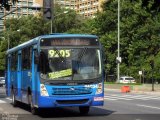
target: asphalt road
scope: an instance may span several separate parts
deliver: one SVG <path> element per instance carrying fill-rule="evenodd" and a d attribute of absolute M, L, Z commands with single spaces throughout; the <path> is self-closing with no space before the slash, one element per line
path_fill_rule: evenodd
<path fill-rule="evenodd" d="M 4 120 L 5 116 L 8 115 L 10 119 L 6 120 L 10 120 L 14 118 L 14 120 L 39 120 L 43 119 L 48 120 L 54 119 L 67 120 L 159 120 L 160 118 L 160 96 L 142 94 L 124 93 L 122 93 L 110 90 L 105 89 L 105 103 L 103 107 L 91 107 L 89 114 L 84 116 L 80 115 L 79 112 L 78 108 L 67 108 L 47 109 L 43 110 L 40 115 L 33 115 L 29 112 L 29 108 L 28 106 L 24 104 L 20 104 L 18 107 L 14 108 L 11 104 L 11 99 L 6 97 L 4 88 L 0 88 L 0 120 L 2 119 Z"/>

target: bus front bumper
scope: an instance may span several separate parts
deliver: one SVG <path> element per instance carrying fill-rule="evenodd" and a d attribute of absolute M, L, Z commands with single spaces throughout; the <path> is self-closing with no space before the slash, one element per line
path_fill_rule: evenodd
<path fill-rule="evenodd" d="M 76 106 L 74 107 L 79 106 L 103 106 L 104 102 L 104 97 L 102 95 L 98 95 L 96 96 L 81 96 L 79 97 L 75 96 L 77 97 L 73 96 L 53 96 L 49 97 L 39 96 L 39 98 L 38 107 L 43 108 L 61 107 L 68 107 L 72 106 L 72 107 Z"/>

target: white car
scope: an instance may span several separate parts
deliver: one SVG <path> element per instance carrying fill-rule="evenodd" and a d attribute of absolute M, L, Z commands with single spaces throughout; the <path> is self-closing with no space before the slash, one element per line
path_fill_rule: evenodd
<path fill-rule="evenodd" d="M 122 78 L 121 76 L 119 82 L 122 83 L 136 83 L 135 79 L 133 77 L 127 76 L 123 76 Z"/>
<path fill-rule="evenodd" d="M 0 77 L 0 87 L 5 85 L 5 78 L 4 77 Z"/>

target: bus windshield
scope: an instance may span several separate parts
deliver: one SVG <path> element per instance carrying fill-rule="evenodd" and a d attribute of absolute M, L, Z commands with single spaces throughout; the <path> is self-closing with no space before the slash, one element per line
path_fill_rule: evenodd
<path fill-rule="evenodd" d="M 73 49 L 66 48 L 62 48 L 42 49 L 40 55 L 40 62 L 41 74 L 41 78 L 45 79 L 56 80 L 78 80 L 93 79 L 98 78 L 100 77 L 102 72 L 101 67 L 101 63 L 100 50 L 96 48 L 90 48 L 84 47 L 86 48 L 71 48 Z"/>

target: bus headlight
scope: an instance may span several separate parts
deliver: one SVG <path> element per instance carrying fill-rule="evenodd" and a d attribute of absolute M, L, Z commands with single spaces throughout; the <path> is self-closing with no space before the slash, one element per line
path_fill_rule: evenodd
<path fill-rule="evenodd" d="M 102 83 L 99 83 L 97 87 L 96 95 L 97 94 L 101 94 L 103 90 L 103 86 Z"/>
<path fill-rule="evenodd" d="M 41 96 L 49 96 L 49 95 L 46 88 L 44 84 L 40 84 L 40 92 Z"/>

